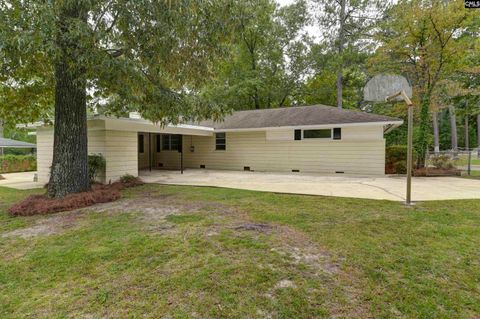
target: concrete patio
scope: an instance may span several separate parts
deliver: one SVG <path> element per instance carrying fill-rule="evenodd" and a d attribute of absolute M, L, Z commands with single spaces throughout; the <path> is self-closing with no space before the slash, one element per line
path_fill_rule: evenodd
<path fill-rule="evenodd" d="M 328 175 L 293 173 L 276 173 L 189 169 L 184 171 L 183 175 L 178 171 L 161 170 L 141 171 L 140 176 L 146 183 L 153 183 L 179 185 L 209 186 L 283 193 L 376 199 L 382 199 L 396 201 L 405 201 L 405 178 L 396 176 L 378 176 Z M 412 199 L 416 201 L 462 199 L 480 199 L 480 179 L 470 179 L 455 177 L 414 177 Z M 0 181 L 0 186 L 18 189 L 42 188 L 43 184 L 33 181 L 35 172 L 1 174 L 5 179 Z"/>
<path fill-rule="evenodd" d="M 396 201 L 405 201 L 405 177 L 391 176 L 378 176 L 328 175 L 293 173 L 275 173 L 213 170 L 187 169 L 182 176 L 179 171 L 155 170 L 151 171 L 141 171 L 140 176 L 145 182 L 150 183 L 203 186 L 211 186 L 251 190 L 298 194 L 377 199 L 382 199 Z M 480 199 L 480 180 L 468 179 L 456 177 L 414 177 L 412 188 L 412 200 L 417 201 L 461 199 Z"/>
<path fill-rule="evenodd" d="M 34 181 L 34 177 L 37 172 L 21 172 L 19 173 L 6 173 L 0 174 L 5 179 L 0 179 L 0 186 L 10 187 L 17 189 L 25 189 L 40 188 L 44 186 L 43 184 Z"/>

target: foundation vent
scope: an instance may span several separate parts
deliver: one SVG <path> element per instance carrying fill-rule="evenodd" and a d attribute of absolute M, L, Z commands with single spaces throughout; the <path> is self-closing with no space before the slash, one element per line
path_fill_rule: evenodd
<path fill-rule="evenodd" d="M 203 164 L 201 164 L 200 167 L 201 169 L 205 169 L 205 165 Z"/>
<path fill-rule="evenodd" d="M 244 166 L 243 170 L 244 168 L 244 171 L 250 171 L 251 170 L 249 166 Z"/>
<path fill-rule="evenodd" d="M 158 163 L 158 167 L 163 167 L 163 163 Z"/>
<path fill-rule="evenodd" d="M 336 174 L 344 174 L 344 171 L 335 171 Z"/>
<path fill-rule="evenodd" d="M 292 172 L 300 172 L 300 170 L 296 169 L 292 169 Z"/>

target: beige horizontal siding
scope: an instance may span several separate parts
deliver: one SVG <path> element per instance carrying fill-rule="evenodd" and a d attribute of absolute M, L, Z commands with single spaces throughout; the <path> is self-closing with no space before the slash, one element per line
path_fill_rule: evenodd
<path fill-rule="evenodd" d="M 227 132 L 227 149 L 223 151 L 215 151 L 215 137 L 200 137 L 196 136 L 184 138 L 185 160 L 185 167 L 198 168 L 204 164 L 206 168 L 217 169 L 242 170 L 246 166 L 253 170 L 262 171 L 287 171 L 298 170 L 306 172 L 334 173 L 338 171 L 354 174 L 384 174 L 385 156 L 385 144 L 382 130 L 375 127 L 360 133 L 354 132 L 356 128 L 342 129 L 342 140 L 320 139 L 307 139 L 298 141 L 292 140 L 267 140 L 266 132 Z M 195 151 L 190 153 L 190 147 L 193 143 Z M 277 134 L 283 138 L 288 134 Z"/>
<path fill-rule="evenodd" d="M 106 168 L 106 182 L 113 182 L 118 180 L 122 175 L 129 174 L 134 176 L 138 176 L 138 158 L 137 141 L 138 137 L 136 132 L 114 131 L 108 129 L 105 133 L 105 151 L 104 155 L 107 163 Z"/>
<path fill-rule="evenodd" d="M 102 182 L 115 181 L 121 176 L 127 173 L 138 177 L 137 160 L 137 136 L 135 132 L 112 131 L 98 130 L 88 130 L 88 153 L 102 154 L 107 161 L 105 175 L 102 174 L 99 178 Z M 37 167 L 39 181 L 43 183 L 48 182 L 53 155 L 53 128 L 39 128 L 37 131 Z"/>

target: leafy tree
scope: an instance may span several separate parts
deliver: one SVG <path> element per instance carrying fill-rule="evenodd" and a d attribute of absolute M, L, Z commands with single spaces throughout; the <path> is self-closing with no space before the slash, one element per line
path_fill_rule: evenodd
<path fill-rule="evenodd" d="M 129 111 L 138 111 L 146 118 L 163 123 L 178 122 L 180 115 L 184 120 L 220 116 L 223 110 L 220 106 L 209 103 L 198 94 L 202 85 L 212 74 L 212 65 L 216 58 L 223 53 L 221 44 L 228 36 L 228 13 L 231 5 L 228 1 L 158 0 L 134 0 L 86 1 L 66 0 L 52 2 L 7 0 L 0 3 L 0 118 L 13 122 L 49 117 L 54 109 L 54 153 L 48 192 L 50 196 L 59 197 L 89 189 L 87 154 L 87 106 L 100 100 L 106 113 L 113 114 L 123 114 Z"/>
<path fill-rule="evenodd" d="M 315 75 L 307 80 L 306 87 L 304 91 L 304 99 L 307 104 L 315 104 L 336 105 L 337 101 L 337 81 L 338 77 L 337 68 L 337 54 L 329 52 L 318 52 L 323 50 L 324 45 L 317 45 L 313 47 L 312 53 L 315 58 L 315 62 L 313 68 Z M 349 48 L 350 52 L 344 52 L 344 55 L 348 55 L 349 64 L 343 66 L 342 79 L 342 107 L 349 108 L 359 108 L 363 99 L 363 88 L 367 77 L 365 63 L 368 55 L 364 53 L 353 50 L 353 48 Z"/>
<path fill-rule="evenodd" d="M 330 55 L 333 69 L 336 71 L 336 106 L 342 109 L 343 105 L 344 86 L 346 85 L 345 73 L 349 74 L 349 68 L 353 67 L 356 63 L 360 54 L 370 51 L 372 34 L 370 32 L 376 21 L 381 18 L 389 3 L 385 1 L 367 0 L 314 0 L 317 12 L 316 17 L 323 36 L 323 40 L 327 45 L 325 52 Z"/>
<path fill-rule="evenodd" d="M 432 94 L 439 81 L 448 77 L 459 65 L 460 61 L 457 56 L 467 44 L 458 37 L 459 32 L 468 22 L 471 16 L 464 8 L 464 2 L 459 0 L 452 1 L 404 0 L 395 5 L 388 13 L 384 20 L 378 25 L 377 36 L 380 46 L 376 52 L 376 56 L 369 62 L 375 72 L 393 72 L 406 75 L 414 85 L 415 101 L 420 103 L 420 124 L 416 142 L 418 157 L 417 166 L 423 166 L 426 152 L 429 144 L 430 119 L 429 110 L 431 103 Z"/>
<path fill-rule="evenodd" d="M 230 55 L 218 65 L 218 76 L 208 88 L 207 93 L 214 99 L 222 102 L 235 109 L 256 108 L 254 109 L 277 107 L 291 104 L 300 93 L 310 65 L 309 56 L 309 39 L 304 33 L 303 28 L 308 20 L 305 1 L 300 0 L 291 5 L 279 8 L 273 0 L 250 0 L 246 1 L 238 1 L 232 9 L 236 31 L 236 35 L 230 44 Z"/>

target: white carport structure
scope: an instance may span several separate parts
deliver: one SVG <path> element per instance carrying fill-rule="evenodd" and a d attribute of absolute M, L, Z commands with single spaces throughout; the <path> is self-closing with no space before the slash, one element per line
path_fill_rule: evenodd
<path fill-rule="evenodd" d="M 182 145 L 175 150 L 158 152 L 155 141 L 160 140 L 166 136 L 213 136 L 213 128 L 189 125 L 170 125 L 162 126 L 143 119 L 131 118 L 113 118 L 102 116 L 94 116 L 88 119 L 88 154 L 102 154 L 106 161 L 105 175 L 100 177 L 101 181 L 108 183 L 118 180 L 123 175 L 127 174 L 138 176 L 139 169 L 149 169 L 158 168 L 160 156 L 175 155 L 175 162 L 180 165 L 171 168 L 183 169 L 183 149 Z M 39 182 L 48 182 L 53 155 L 53 126 L 36 123 L 27 127 L 37 127 L 37 141 L 38 149 L 37 156 L 38 176 Z M 170 168 L 166 165 L 159 168 Z"/>

